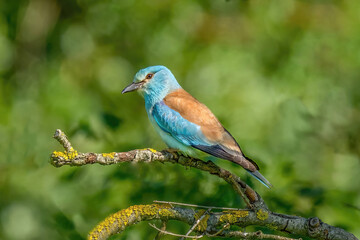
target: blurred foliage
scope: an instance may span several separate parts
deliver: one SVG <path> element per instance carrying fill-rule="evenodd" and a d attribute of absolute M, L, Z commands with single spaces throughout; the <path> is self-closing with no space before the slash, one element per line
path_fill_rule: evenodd
<path fill-rule="evenodd" d="M 360 236 L 360 35 L 360 0 L 332 1 L 256 0 L 170 1 L 105 0 L 101 1 L 83 0 L 16 0 L 0 2 L 0 239 L 84 239 L 88 231 L 109 214 L 131 205 L 162 200 L 231 207 L 243 206 L 242 201 L 227 184 L 213 176 L 195 170 L 168 164 L 124 164 L 120 166 L 89 166 L 78 168 L 65 167 L 57 169 L 48 164 L 49 153 L 62 147 L 51 138 L 55 128 L 60 128 L 68 134 L 76 149 L 82 151 L 110 152 L 149 147 L 160 149 L 166 148 L 148 122 L 142 98 L 136 94 L 121 95 L 122 88 L 131 82 L 136 70 L 151 65 L 163 64 L 170 68 L 184 88 L 211 108 L 223 124 L 234 136 L 247 154 L 259 163 L 263 173 L 275 187 L 271 192 L 250 177 L 240 167 L 225 161 L 216 161 L 222 166 L 239 174 L 262 195 L 273 211 L 307 217 L 317 216 L 327 223 L 342 227 Z M 150 239 L 157 233 L 145 223 L 131 228 L 113 239 Z M 169 230 L 184 234 L 189 227 L 179 223 L 173 223 Z"/>

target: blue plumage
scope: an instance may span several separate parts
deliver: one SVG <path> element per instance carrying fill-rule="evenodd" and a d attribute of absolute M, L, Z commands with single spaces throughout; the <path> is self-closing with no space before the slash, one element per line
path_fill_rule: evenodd
<path fill-rule="evenodd" d="M 153 66 L 140 70 L 134 77 L 133 83 L 124 89 L 123 93 L 137 90 L 145 98 L 145 107 L 150 121 L 167 145 L 172 148 L 180 150 L 185 154 L 194 157 L 200 157 L 207 154 L 234 162 L 240 165 L 244 168 L 267 187 L 271 186 L 270 182 L 260 174 L 257 164 L 248 158 L 244 156 L 238 144 L 228 131 L 224 128 L 218 120 L 208 108 L 182 89 L 169 69 L 163 66 Z"/>
<path fill-rule="evenodd" d="M 177 112 L 171 109 L 162 101 L 162 102 L 155 104 L 152 110 L 150 118 L 154 118 L 156 122 L 160 126 L 161 130 L 169 134 L 173 137 L 178 141 L 188 146 L 197 145 L 210 145 L 201 131 L 200 126 L 185 119 Z"/>

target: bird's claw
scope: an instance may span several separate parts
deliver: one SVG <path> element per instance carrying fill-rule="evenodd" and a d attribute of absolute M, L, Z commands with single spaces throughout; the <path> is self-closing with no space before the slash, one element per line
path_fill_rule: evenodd
<path fill-rule="evenodd" d="M 165 151 L 173 155 L 174 158 L 176 158 L 181 155 L 178 149 L 168 148 L 166 149 L 165 150 Z"/>

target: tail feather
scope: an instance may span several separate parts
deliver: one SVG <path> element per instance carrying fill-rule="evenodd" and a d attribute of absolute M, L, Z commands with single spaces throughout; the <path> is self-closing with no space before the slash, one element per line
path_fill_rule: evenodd
<path fill-rule="evenodd" d="M 232 159 L 232 161 L 240 165 L 246 170 L 254 177 L 258 180 L 269 189 L 272 187 L 272 184 L 258 171 L 259 169 L 258 165 L 255 162 L 249 158 L 243 155 L 239 156 L 241 157 L 237 156 L 237 157 Z"/>
<path fill-rule="evenodd" d="M 254 172 L 247 170 L 250 174 L 258 180 L 265 186 L 270 189 L 271 188 L 273 187 L 271 183 L 258 171 L 252 171 Z"/>

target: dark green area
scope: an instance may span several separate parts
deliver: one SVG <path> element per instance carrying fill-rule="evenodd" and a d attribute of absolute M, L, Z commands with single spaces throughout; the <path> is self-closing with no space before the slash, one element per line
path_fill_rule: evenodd
<path fill-rule="evenodd" d="M 65 130 L 77 151 L 111 152 L 150 147 L 160 150 L 166 148 L 148 122 L 143 101 L 138 94 L 121 95 L 121 90 L 130 83 L 137 70 L 147 66 L 161 64 L 171 69 L 182 86 L 210 108 L 238 141 L 245 153 L 258 162 L 262 173 L 275 187 L 270 192 L 239 167 L 226 161 L 216 161 L 222 166 L 238 174 L 259 192 L 273 211 L 307 217 L 316 216 L 330 224 L 342 227 L 360 237 L 360 13 L 360 0 L 335 1 L 251 0 L 174 1 L 170 0 L 139 1 L 131 0 L 70 0 L 60 1 L 52 0 L 12 1 L 0 1 L 0 239 L 26 240 L 39 239 L 83 239 L 96 224 L 110 214 L 131 205 L 150 203 L 154 200 L 164 200 L 229 207 L 242 207 L 243 203 L 227 184 L 213 176 L 195 170 L 169 164 L 124 164 L 120 166 L 87 166 L 79 168 L 54 168 L 48 163 L 50 152 L 63 149 L 52 137 L 56 127 Z M 129 228 L 123 235 L 112 239 L 152 239 L 157 232 L 145 224 Z M 169 230 L 184 234 L 189 227 L 174 223 Z"/>

